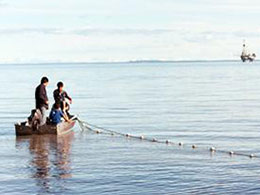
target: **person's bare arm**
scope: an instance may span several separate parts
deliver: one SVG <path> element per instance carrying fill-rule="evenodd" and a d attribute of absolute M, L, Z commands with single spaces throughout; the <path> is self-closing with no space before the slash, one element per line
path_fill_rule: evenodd
<path fill-rule="evenodd" d="M 65 94 L 65 99 L 66 97 L 69 101 L 71 105 L 72 103 L 72 99 L 67 93 L 66 91 Z"/>
<path fill-rule="evenodd" d="M 67 115 L 68 114 L 63 114 L 63 117 L 66 122 L 71 122 L 71 121 Z"/>

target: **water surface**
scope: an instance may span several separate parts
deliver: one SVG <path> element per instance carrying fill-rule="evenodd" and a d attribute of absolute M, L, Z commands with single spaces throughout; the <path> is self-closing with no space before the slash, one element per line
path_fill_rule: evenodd
<path fill-rule="evenodd" d="M 260 155 L 259 143 L 260 139 L 260 63 L 220 62 L 185 62 L 181 63 L 137 63 L 93 64 L 48 64 L 26 65 L 0 65 L 0 160 L 0 194 L 79 194 L 83 193 L 94 194 L 200 194 L 207 193 L 216 194 L 225 193 L 258 194 L 260 189 L 260 160 L 241 156 L 230 156 L 222 153 L 210 154 L 207 148 L 213 146 L 218 149 Z M 52 136 L 36 136 L 17 138 L 14 133 L 14 123 L 25 119 L 34 105 L 34 90 L 43 75 L 49 76 L 48 94 L 52 102 L 52 93 L 58 80 L 64 81 L 67 92 L 73 97 L 72 112 L 80 115 L 81 118 L 91 123 L 125 133 L 155 137 L 162 140 L 169 139 L 176 143 L 185 142 L 183 147 L 174 146 L 170 147 L 163 144 L 150 143 L 113 136 L 91 134 L 87 132 L 81 133 L 79 127 L 75 127 L 75 134 L 60 137 Z M 190 145 L 196 144 L 198 149 L 192 150 Z"/>

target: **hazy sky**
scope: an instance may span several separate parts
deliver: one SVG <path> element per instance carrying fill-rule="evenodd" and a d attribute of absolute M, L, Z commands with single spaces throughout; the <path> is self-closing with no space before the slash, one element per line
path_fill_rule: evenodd
<path fill-rule="evenodd" d="M 260 0 L 134 0 L 0 0 L 0 62 L 47 62 L 112 61 L 145 60 L 159 59 L 164 60 L 226 59 L 235 59 L 239 57 L 243 39 L 246 39 L 250 49 L 260 55 Z"/>

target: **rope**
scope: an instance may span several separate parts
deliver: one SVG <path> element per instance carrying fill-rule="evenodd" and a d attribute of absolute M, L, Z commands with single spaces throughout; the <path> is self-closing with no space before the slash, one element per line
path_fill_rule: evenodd
<path fill-rule="evenodd" d="M 184 144 L 183 142 L 175 143 L 169 140 L 159 140 L 155 138 L 151 138 L 143 136 L 144 135 L 138 136 L 128 134 L 124 134 L 119 132 L 94 125 L 89 123 L 85 121 L 83 121 L 78 118 L 77 119 L 82 132 L 83 131 L 87 130 L 93 132 L 97 134 L 116 135 L 129 138 L 141 140 L 149 142 L 164 144 L 168 145 L 172 145 L 184 146 Z M 260 158 L 260 156 L 253 154 L 247 154 L 233 151 L 219 150 L 214 147 L 209 147 L 206 149 L 212 153 L 216 153 L 216 152 L 228 154 L 231 156 L 235 156 L 233 155 L 240 156 L 245 156 L 251 158 Z M 199 148 L 198 146 L 193 144 L 190 148 L 195 149 Z"/>

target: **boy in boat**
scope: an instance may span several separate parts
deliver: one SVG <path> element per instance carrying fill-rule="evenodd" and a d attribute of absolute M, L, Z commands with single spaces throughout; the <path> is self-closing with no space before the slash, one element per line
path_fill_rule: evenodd
<path fill-rule="evenodd" d="M 55 102 L 55 103 L 60 104 L 61 109 L 65 115 L 69 116 L 70 118 L 70 115 L 68 111 L 69 111 L 69 105 L 66 101 L 66 99 L 68 99 L 70 104 L 72 104 L 72 98 L 68 95 L 66 91 L 63 90 L 64 84 L 62 82 L 58 82 L 57 85 L 57 89 L 54 90 L 53 94 Z"/>
<path fill-rule="evenodd" d="M 54 104 L 49 116 L 50 120 L 52 124 L 56 125 L 62 122 L 62 118 L 64 118 L 65 121 L 70 122 L 70 119 L 65 115 L 63 113 L 60 108 L 60 104 L 58 103 L 56 103 Z"/>
<path fill-rule="evenodd" d="M 38 85 L 35 91 L 36 107 L 36 109 L 39 109 L 41 113 L 40 123 L 39 125 L 41 126 L 45 124 L 47 119 L 46 112 L 48 109 L 48 99 L 47 95 L 46 88 L 48 85 L 49 81 L 47 77 L 42 77 L 40 85 Z"/>

